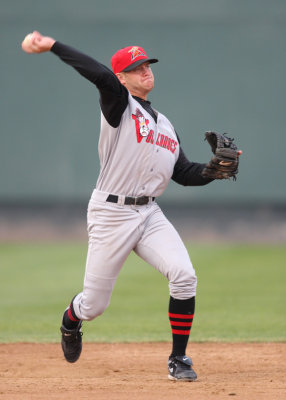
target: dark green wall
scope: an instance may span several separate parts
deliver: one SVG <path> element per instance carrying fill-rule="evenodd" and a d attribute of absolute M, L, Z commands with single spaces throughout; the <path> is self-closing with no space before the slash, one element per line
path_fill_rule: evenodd
<path fill-rule="evenodd" d="M 97 91 L 91 84 L 52 54 L 28 55 L 22 52 L 20 44 L 26 34 L 35 29 L 83 51 L 109 65 L 110 57 L 117 49 L 130 44 L 141 44 L 151 57 L 158 57 L 160 62 L 153 67 L 157 85 L 149 97 L 154 106 L 169 117 L 179 134 L 186 154 L 194 161 L 206 162 L 211 157 L 210 149 L 203 139 L 204 132 L 210 129 L 230 133 L 244 152 L 241 158 L 240 173 L 237 182 L 216 182 L 204 188 L 180 188 L 172 182 L 162 198 L 166 200 L 206 202 L 235 200 L 285 203 L 286 195 L 285 174 L 286 166 L 285 156 L 286 142 L 285 130 L 286 56 L 286 1 L 251 0 L 165 1 L 147 0 L 140 2 L 126 0 L 117 1 L 29 1 L 11 0 L 1 3 L 0 19 L 1 73 L 1 92 L 0 201 L 87 200 L 96 182 L 99 169 L 97 146 L 100 123 Z"/>

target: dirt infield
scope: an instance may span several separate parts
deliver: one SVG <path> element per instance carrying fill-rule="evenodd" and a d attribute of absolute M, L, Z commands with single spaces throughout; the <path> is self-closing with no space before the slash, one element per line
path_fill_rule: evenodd
<path fill-rule="evenodd" d="M 0 344 L 0 399 L 18 400 L 35 399 L 39 400 L 54 399 L 113 399 L 117 400 L 150 399 L 191 399 L 200 400 L 233 398 L 248 400 L 266 400 L 286 399 L 286 343 L 242 344 L 194 343 L 189 346 L 199 380 L 193 383 L 181 382 L 172 382 L 167 379 L 166 363 L 170 347 L 169 343 L 119 344 L 107 344 L 85 343 L 80 361 L 72 365 L 64 361 L 59 344 Z"/>

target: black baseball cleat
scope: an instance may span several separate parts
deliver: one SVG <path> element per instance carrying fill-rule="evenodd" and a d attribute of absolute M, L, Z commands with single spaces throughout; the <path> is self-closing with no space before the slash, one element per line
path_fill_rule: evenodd
<path fill-rule="evenodd" d="M 189 357 L 185 356 L 176 356 L 170 357 L 172 356 L 169 357 L 168 366 L 169 373 L 168 377 L 170 380 L 189 381 L 194 381 L 197 379 L 197 375 L 192 368 L 193 363 L 192 362 L 192 361 Z"/>
<path fill-rule="evenodd" d="M 77 328 L 70 330 L 66 329 L 63 324 L 60 329 L 62 333 L 62 338 L 61 342 L 62 348 L 65 358 L 68 362 L 72 363 L 76 362 L 79 358 L 82 350 L 82 331 L 81 333 L 82 322 L 80 321 L 77 327 Z"/>

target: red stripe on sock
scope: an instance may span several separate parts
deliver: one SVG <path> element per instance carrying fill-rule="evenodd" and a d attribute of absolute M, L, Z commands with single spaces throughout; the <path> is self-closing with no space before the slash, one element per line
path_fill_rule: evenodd
<path fill-rule="evenodd" d="M 170 321 L 171 326 L 186 326 L 184 327 L 192 326 L 192 322 L 186 322 L 174 321 Z"/>
<path fill-rule="evenodd" d="M 76 322 L 80 320 L 75 318 L 74 318 L 71 312 L 71 310 L 69 306 L 68 312 L 68 316 L 71 321 Z"/>
<path fill-rule="evenodd" d="M 177 314 L 169 313 L 169 317 L 172 318 L 187 319 L 193 319 L 194 315 L 194 314 L 189 315 L 181 314 Z"/>
<path fill-rule="evenodd" d="M 180 330 L 172 329 L 172 333 L 174 334 L 181 335 L 188 335 L 190 334 L 190 330 Z"/>

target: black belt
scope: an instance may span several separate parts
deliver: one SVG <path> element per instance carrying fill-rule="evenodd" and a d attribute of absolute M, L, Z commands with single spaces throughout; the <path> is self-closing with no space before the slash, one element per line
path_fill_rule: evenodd
<path fill-rule="evenodd" d="M 141 196 L 143 197 L 136 197 L 138 198 L 130 197 L 125 197 L 124 202 L 125 205 L 145 205 L 149 203 L 150 197 L 146 196 Z M 119 196 L 110 194 L 107 198 L 106 201 L 116 203 L 118 203 Z M 156 197 L 152 197 L 152 201 L 154 201 Z"/>

